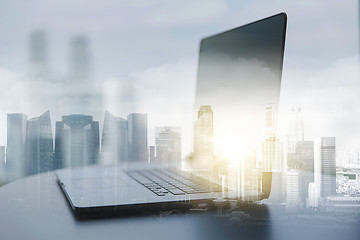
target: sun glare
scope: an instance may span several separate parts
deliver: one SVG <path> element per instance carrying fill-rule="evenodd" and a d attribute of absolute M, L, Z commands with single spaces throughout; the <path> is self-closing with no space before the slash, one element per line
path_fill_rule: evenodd
<path fill-rule="evenodd" d="M 231 135 L 229 134 L 220 139 L 214 139 L 214 146 L 218 154 L 225 158 L 228 158 L 231 162 L 233 164 L 238 164 L 240 159 L 244 156 L 245 152 L 245 148 L 244 141 L 241 137 L 235 135 Z"/>

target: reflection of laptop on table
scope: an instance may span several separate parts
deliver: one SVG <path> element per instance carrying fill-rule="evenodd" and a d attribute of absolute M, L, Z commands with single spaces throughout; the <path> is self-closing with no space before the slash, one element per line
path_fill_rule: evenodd
<path fill-rule="evenodd" d="M 215 180 L 189 172 L 182 171 L 170 168 L 158 168 L 154 165 L 141 163 L 119 165 L 115 168 L 94 166 L 76 169 L 65 169 L 57 171 L 58 180 L 75 213 L 83 214 L 99 212 L 144 209 L 164 209 L 186 207 L 199 200 L 207 200 L 224 196 L 226 192 L 236 191 L 237 197 L 245 199 L 247 192 L 247 173 L 244 169 L 253 161 L 254 154 L 246 154 L 259 146 L 263 137 L 265 106 L 270 103 L 276 107 L 279 99 L 286 26 L 286 14 L 279 14 L 262 20 L 206 38 L 201 41 L 200 50 L 195 108 L 209 104 L 214 112 L 214 150 L 220 156 L 224 148 L 243 149 L 239 183 L 235 189 L 226 187 Z M 193 161 L 193 168 L 213 167 L 214 163 L 203 162 L 199 157 Z M 267 180 L 267 191 L 271 189 L 271 177 L 263 181 L 263 187 Z M 262 193 L 256 190 L 259 199 L 267 197 L 269 193 Z M 227 143 L 223 146 L 218 142 Z M 258 189 L 258 183 L 255 188 Z"/>

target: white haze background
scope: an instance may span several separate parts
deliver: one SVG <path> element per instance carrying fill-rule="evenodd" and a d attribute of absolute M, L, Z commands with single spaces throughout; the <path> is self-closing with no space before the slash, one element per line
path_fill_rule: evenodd
<path fill-rule="evenodd" d="M 282 133 L 286 134 L 287 114 L 292 106 L 302 106 L 305 126 L 305 138 L 309 140 L 323 136 L 337 136 L 337 146 L 339 150 L 360 148 L 360 109 L 358 105 L 360 101 L 359 62 L 358 54 L 359 40 L 359 30 L 358 1 L 353 0 L 337 1 L 255 1 L 231 1 L 209 0 L 192 1 L 186 0 L 167 1 L 161 0 L 118 1 L 112 0 L 104 1 L 32 0 L 26 1 L 14 0 L 10 1 L 0 0 L 0 145 L 6 145 L 6 113 L 21 112 L 35 118 L 50 108 L 53 128 L 56 120 L 71 112 L 65 104 L 67 99 L 71 101 L 78 92 L 92 93 L 91 107 L 87 114 L 93 115 L 95 120 L 99 120 L 101 129 L 105 108 L 117 116 L 125 117 L 129 112 L 141 112 L 148 113 L 149 125 L 149 145 L 154 144 L 154 127 L 168 125 L 183 126 L 183 154 L 191 150 L 191 136 L 199 39 L 232 28 L 281 12 L 288 13 L 288 24 L 280 109 L 280 123 Z M 75 34 L 84 34 L 89 37 L 91 54 L 93 79 L 90 87 L 80 84 L 63 87 L 69 67 L 69 39 Z M 49 66 L 52 77 L 51 81 L 34 81 L 28 78 L 29 63 L 28 37 L 30 30 L 41 28 L 47 31 L 49 42 Z"/>

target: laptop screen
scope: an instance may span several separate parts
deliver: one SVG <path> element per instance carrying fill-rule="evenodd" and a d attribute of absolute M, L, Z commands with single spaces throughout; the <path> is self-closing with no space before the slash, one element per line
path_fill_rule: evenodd
<path fill-rule="evenodd" d="M 192 165 L 193 169 L 208 169 L 225 159 L 227 164 L 236 163 L 242 158 L 247 158 L 246 163 L 252 165 L 256 168 L 260 165 L 263 142 L 270 137 L 275 137 L 276 127 L 276 111 L 279 100 L 286 27 L 286 14 L 280 14 L 206 38 L 201 41 L 200 48 L 195 107 L 194 142 L 194 159 Z M 281 166 L 276 166 L 272 163 L 268 168 L 281 168 Z M 215 153 L 211 159 L 211 152 Z"/>

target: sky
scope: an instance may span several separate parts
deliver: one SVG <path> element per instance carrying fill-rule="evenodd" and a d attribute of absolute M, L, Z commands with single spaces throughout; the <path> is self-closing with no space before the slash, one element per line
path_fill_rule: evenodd
<path fill-rule="evenodd" d="M 63 115 L 73 111 L 63 105 L 80 99 L 73 99 L 78 92 L 92 95 L 91 106 L 85 113 L 90 114 L 102 124 L 105 108 L 118 116 L 124 117 L 131 112 L 149 113 L 149 143 L 154 144 L 154 126 L 183 126 L 184 152 L 192 149 L 187 139 L 191 138 L 198 51 L 200 39 L 281 12 L 287 12 L 288 21 L 280 106 L 280 132 L 286 134 L 287 117 L 291 107 L 302 107 L 305 127 L 305 139 L 310 140 L 324 136 L 336 136 L 339 150 L 360 149 L 360 109 L 357 105 L 360 99 L 359 64 L 359 9 L 357 0 L 333 1 L 291 1 L 279 0 L 265 1 L 175 0 L 171 1 L 159 0 L 107 0 L 102 1 L 88 0 L 69 1 L 65 0 L 0 0 L 0 145 L 6 145 L 6 113 L 25 112 L 30 118 L 38 116 L 50 108 L 53 125 Z M 68 75 L 70 50 L 69 45 L 71 37 L 84 34 L 89 37 L 93 77 L 92 85 L 72 84 L 64 87 L 63 80 Z M 49 40 L 49 66 L 53 81 L 34 81 L 28 78 L 29 64 L 28 36 L 33 29 L 45 29 Z"/>

